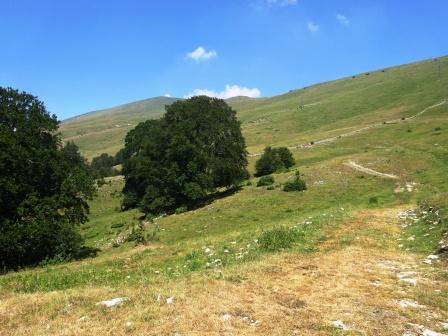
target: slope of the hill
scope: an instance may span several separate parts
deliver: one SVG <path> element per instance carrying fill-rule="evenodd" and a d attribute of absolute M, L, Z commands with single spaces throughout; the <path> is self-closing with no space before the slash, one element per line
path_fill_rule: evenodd
<path fill-rule="evenodd" d="M 176 98 L 166 97 L 156 97 L 103 110 L 95 111 L 91 112 L 65 120 L 61 123 L 60 130 L 65 141 L 74 141 L 89 159 L 104 152 L 115 154 L 123 145 L 124 137 L 128 131 L 135 127 L 139 122 L 149 119 L 160 118 L 165 110 L 165 106 L 170 104 L 177 100 Z"/>
<path fill-rule="evenodd" d="M 91 204 L 90 221 L 80 227 L 88 246 L 101 249 L 97 257 L 13 272 L 0 276 L 0 335 L 219 335 L 443 335 L 448 322 L 448 280 L 446 258 L 437 250 L 441 241 L 448 239 L 448 126 L 447 57 L 360 75 L 291 92 L 281 96 L 259 100 L 236 98 L 228 101 L 237 109 L 251 153 L 258 151 L 266 145 L 293 144 L 315 142 L 313 146 L 299 146 L 293 152 L 297 163 L 290 171 L 274 174 L 274 188 L 256 187 L 256 178 L 235 191 L 216 195 L 209 203 L 197 209 L 140 222 L 138 210 L 121 212 L 119 208 L 122 177 L 111 178 L 99 190 L 98 196 Z M 303 192 L 284 192 L 280 186 L 294 177 L 296 169 L 300 171 L 309 189 Z M 151 238 L 147 245 L 138 245 L 125 239 L 136 225 L 142 225 Z M 275 235 L 279 227 L 287 228 L 293 239 L 290 247 L 278 246 L 285 237 Z M 107 309 L 98 302 L 122 297 L 128 299 L 120 305 Z M 417 206 L 416 201 L 432 199 L 423 212 L 404 211 Z M 265 244 L 279 251 L 273 254 L 263 246 L 263 236 Z M 337 141 L 317 142 L 333 135 Z M 359 129 L 365 129 L 348 136 L 338 136 Z"/>
<path fill-rule="evenodd" d="M 410 116 L 425 108 L 446 98 L 448 83 L 448 56 L 370 72 L 296 90 L 292 90 L 284 95 L 260 99 L 240 97 L 229 99 L 228 103 L 237 110 L 238 117 L 241 121 L 249 152 L 258 152 L 267 145 L 290 145 L 309 142 L 351 131 L 369 124 Z M 68 120 L 61 125 L 61 131 L 65 140 L 73 140 L 78 144 L 84 154 L 89 158 L 104 152 L 113 154 L 122 147 L 125 134 L 139 122 L 163 114 L 163 106 L 173 101 L 160 96 L 143 102 L 158 101 L 148 112 L 148 108 L 139 103 L 130 104 Z"/>

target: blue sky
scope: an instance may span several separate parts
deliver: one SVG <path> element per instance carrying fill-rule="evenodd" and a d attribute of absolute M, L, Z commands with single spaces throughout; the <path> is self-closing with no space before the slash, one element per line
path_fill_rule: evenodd
<path fill-rule="evenodd" d="M 165 94 L 180 97 L 203 93 L 224 97 L 238 94 L 270 96 L 319 82 L 374 69 L 448 54 L 448 0 L 323 0 L 189 0 L 81 0 L 71 1 L 49 0 L 0 0 L 0 86 L 9 86 L 30 92 L 44 101 L 49 111 L 56 114 L 61 119 L 89 111 Z"/>

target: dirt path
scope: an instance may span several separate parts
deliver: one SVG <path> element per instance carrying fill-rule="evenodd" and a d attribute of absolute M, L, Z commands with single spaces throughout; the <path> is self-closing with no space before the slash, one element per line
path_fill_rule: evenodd
<path fill-rule="evenodd" d="M 337 230 L 328 233 L 327 239 L 320 244 L 319 252 L 312 254 L 287 253 L 272 255 L 252 264 L 244 264 L 238 268 L 222 270 L 222 275 L 211 270 L 207 277 L 198 272 L 193 278 L 160 283 L 148 283 L 147 287 L 131 289 L 126 293 L 116 292 L 112 289 L 95 289 L 74 293 L 64 293 L 64 298 L 58 298 L 57 293 L 22 295 L 3 298 L 0 307 L 0 320 L 3 306 L 3 314 L 16 316 L 18 307 L 24 318 L 12 324 L 6 320 L 4 325 L 15 326 L 14 330 L 0 330 L 0 335 L 233 335 L 362 335 L 401 336 L 436 335 L 423 333 L 425 329 L 442 330 L 442 323 L 448 322 L 448 310 L 443 298 L 448 288 L 447 281 L 437 277 L 435 267 L 423 264 L 420 256 L 402 251 L 398 247 L 400 232 L 398 215 L 403 209 L 391 209 L 361 211 Z M 131 297 L 129 303 L 120 308 L 108 310 L 91 309 L 91 303 L 101 298 L 120 295 Z M 62 299 L 76 305 L 63 311 L 53 310 L 51 316 L 44 316 L 38 307 L 51 307 Z M 165 303 L 167 296 L 175 296 L 170 305 Z M 332 323 L 338 323 L 348 330 L 337 329 Z M 155 293 L 161 293 L 161 300 L 156 300 Z M 411 280 L 416 281 L 416 286 L 411 285 Z"/>
<path fill-rule="evenodd" d="M 438 103 L 427 107 L 421 111 L 407 118 L 403 119 L 395 119 L 387 121 L 380 123 L 375 123 L 358 129 L 335 136 L 322 139 L 315 141 L 312 143 L 308 143 L 292 145 L 288 146 L 288 149 L 294 150 L 298 149 L 302 149 L 311 148 L 314 146 L 332 142 L 336 141 L 342 138 L 349 137 L 371 129 L 384 126 L 390 124 L 394 124 L 402 122 L 407 120 L 411 120 L 423 114 L 429 110 L 437 107 L 447 103 L 446 99 Z M 250 157 L 255 157 L 260 156 L 264 153 L 260 152 L 258 153 L 254 153 L 247 155 Z"/>
<path fill-rule="evenodd" d="M 333 321 L 341 321 L 347 328 L 346 335 L 421 335 L 423 331 L 408 323 L 421 325 L 433 329 L 440 329 L 440 325 L 448 316 L 448 312 L 435 305 L 431 306 L 430 302 L 437 302 L 437 290 L 447 290 L 447 284 L 435 281 L 429 276 L 430 270 L 415 255 L 401 252 L 397 246 L 400 229 L 397 217 L 402 208 L 360 212 L 348 223 L 333 233 L 320 247 L 321 251 L 316 255 L 283 254 L 275 256 L 241 275 L 244 280 L 238 284 L 221 281 L 214 281 L 189 288 L 173 309 L 162 309 L 160 316 L 164 316 L 153 326 L 163 334 L 174 330 L 181 335 L 204 334 L 245 335 L 339 335 L 332 326 Z M 418 282 L 415 287 L 399 278 L 402 274 Z M 407 303 L 423 305 L 419 308 L 401 307 Z M 426 294 L 424 303 L 420 301 L 422 291 Z"/>
<path fill-rule="evenodd" d="M 358 164 L 353 161 L 350 160 L 343 163 L 343 164 L 352 168 L 358 171 L 364 172 L 364 173 L 372 175 L 377 176 L 384 178 L 394 179 L 398 179 L 398 176 L 397 176 L 393 174 L 382 173 L 366 167 L 362 166 Z"/>

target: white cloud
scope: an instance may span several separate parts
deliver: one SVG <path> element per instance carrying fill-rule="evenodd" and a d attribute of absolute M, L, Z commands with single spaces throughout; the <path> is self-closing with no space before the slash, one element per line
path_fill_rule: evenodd
<path fill-rule="evenodd" d="M 164 94 L 164 97 L 172 97 L 172 95 L 168 93 Z"/>
<path fill-rule="evenodd" d="M 341 14 L 337 14 L 336 17 L 337 21 L 341 24 L 346 26 L 350 25 L 350 21 L 346 16 Z"/>
<path fill-rule="evenodd" d="M 297 0 L 265 0 L 268 5 L 273 5 L 286 6 L 295 5 L 297 4 Z"/>
<path fill-rule="evenodd" d="M 316 32 L 318 31 L 320 27 L 315 23 L 311 21 L 307 23 L 307 29 L 311 32 Z"/>
<path fill-rule="evenodd" d="M 244 87 L 237 85 L 229 85 L 227 84 L 224 90 L 220 92 L 216 92 L 212 90 L 204 89 L 196 89 L 191 93 L 183 97 L 185 98 L 189 98 L 193 96 L 205 95 L 210 97 L 214 97 L 218 98 L 225 99 L 238 96 L 245 96 L 253 98 L 257 98 L 261 96 L 261 91 L 257 88 L 250 88 Z"/>
<path fill-rule="evenodd" d="M 217 56 L 217 52 L 215 50 L 211 50 L 207 51 L 206 49 L 201 46 L 197 47 L 194 51 L 187 53 L 186 58 L 188 58 L 196 61 L 197 62 L 210 59 L 215 57 Z"/>

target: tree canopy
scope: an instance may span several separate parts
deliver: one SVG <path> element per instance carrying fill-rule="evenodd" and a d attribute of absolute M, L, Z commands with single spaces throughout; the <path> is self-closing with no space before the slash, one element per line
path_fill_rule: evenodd
<path fill-rule="evenodd" d="M 144 212 L 154 214 L 173 210 L 181 206 L 189 206 L 206 197 L 218 187 L 229 187 L 236 184 L 248 176 L 246 168 L 247 163 L 245 143 L 236 113 L 224 100 L 202 96 L 198 96 L 166 106 L 166 114 L 159 120 L 151 120 L 141 123 L 127 134 L 125 141 L 123 170 L 125 181 L 123 207 L 127 208 L 139 206 Z"/>
<path fill-rule="evenodd" d="M 94 194 L 94 186 L 85 161 L 81 156 L 75 144 L 69 143 L 63 146 L 58 131 L 58 123 L 56 116 L 48 114 L 43 103 L 32 95 L 9 88 L 0 88 L 0 235 L 0 267 L 4 269 L 33 264 L 47 258 L 74 256 L 82 244 L 82 240 L 75 227 L 87 219 L 88 207 L 87 200 Z"/>
<path fill-rule="evenodd" d="M 256 163 L 255 170 L 256 168 L 255 176 L 261 176 L 268 175 L 276 171 L 283 169 L 287 169 L 291 167 L 296 163 L 289 149 L 285 147 L 281 147 L 277 148 L 266 147 L 263 154 L 260 158 Z"/>

